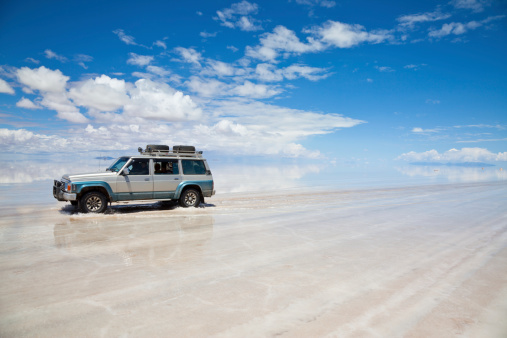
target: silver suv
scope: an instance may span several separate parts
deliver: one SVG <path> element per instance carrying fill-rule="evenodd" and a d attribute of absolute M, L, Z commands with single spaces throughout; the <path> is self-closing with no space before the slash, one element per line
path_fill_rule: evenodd
<path fill-rule="evenodd" d="M 139 156 L 124 156 L 117 159 L 103 172 L 82 174 L 64 175 L 61 180 L 54 180 L 53 195 L 58 201 L 69 201 L 83 212 L 101 213 L 107 209 L 107 203 L 134 200 L 155 200 L 164 201 L 177 200 L 182 207 L 197 207 L 206 197 L 210 197 L 215 194 L 212 174 L 206 161 L 203 157 L 201 152 L 197 152 L 193 146 L 174 146 L 172 152 L 167 145 L 148 145 L 145 150 L 139 148 Z"/>

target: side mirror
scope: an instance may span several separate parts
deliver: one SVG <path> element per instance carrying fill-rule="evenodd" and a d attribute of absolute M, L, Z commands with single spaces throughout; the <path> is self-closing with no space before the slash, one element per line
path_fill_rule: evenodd
<path fill-rule="evenodd" d="M 129 175 L 129 170 L 130 169 L 126 168 L 121 172 L 121 175 Z"/>

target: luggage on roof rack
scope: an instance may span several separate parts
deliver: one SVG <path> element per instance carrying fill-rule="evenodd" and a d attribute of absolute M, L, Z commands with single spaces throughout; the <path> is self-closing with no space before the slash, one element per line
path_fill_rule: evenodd
<path fill-rule="evenodd" d="M 158 151 L 161 152 L 169 152 L 170 150 L 170 149 L 168 145 L 147 145 L 145 151 L 148 152 Z"/>
<path fill-rule="evenodd" d="M 195 153 L 195 148 L 194 146 L 176 145 L 174 146 L 173 147 L 173 152 L 176 153 Z"/>

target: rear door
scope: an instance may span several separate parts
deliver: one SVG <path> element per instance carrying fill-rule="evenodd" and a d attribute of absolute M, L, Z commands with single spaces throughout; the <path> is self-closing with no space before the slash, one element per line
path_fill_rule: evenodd
<path fill-rule="evenodd" d="M 177 188 L 181 181 L 181 177 L 179 165 L 177 159 L 163 159 L 157 158 L 153 160 L 153 168 L 154 176 L 153 174 L 154 186 L 154 199 L 173 199 Z"/>

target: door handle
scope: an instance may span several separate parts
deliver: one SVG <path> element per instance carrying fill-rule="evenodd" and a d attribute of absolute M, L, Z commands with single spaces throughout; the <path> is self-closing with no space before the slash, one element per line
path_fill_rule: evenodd
<path fill-rule="evenodd" d="M 180 178 L 174 178 L 174 180 L 180 180 Z"/>
<path fill-rule="evenodd" d="M 146 178 L 143 180 L 148 181 L 150 180 L 150 178 Z"/>

